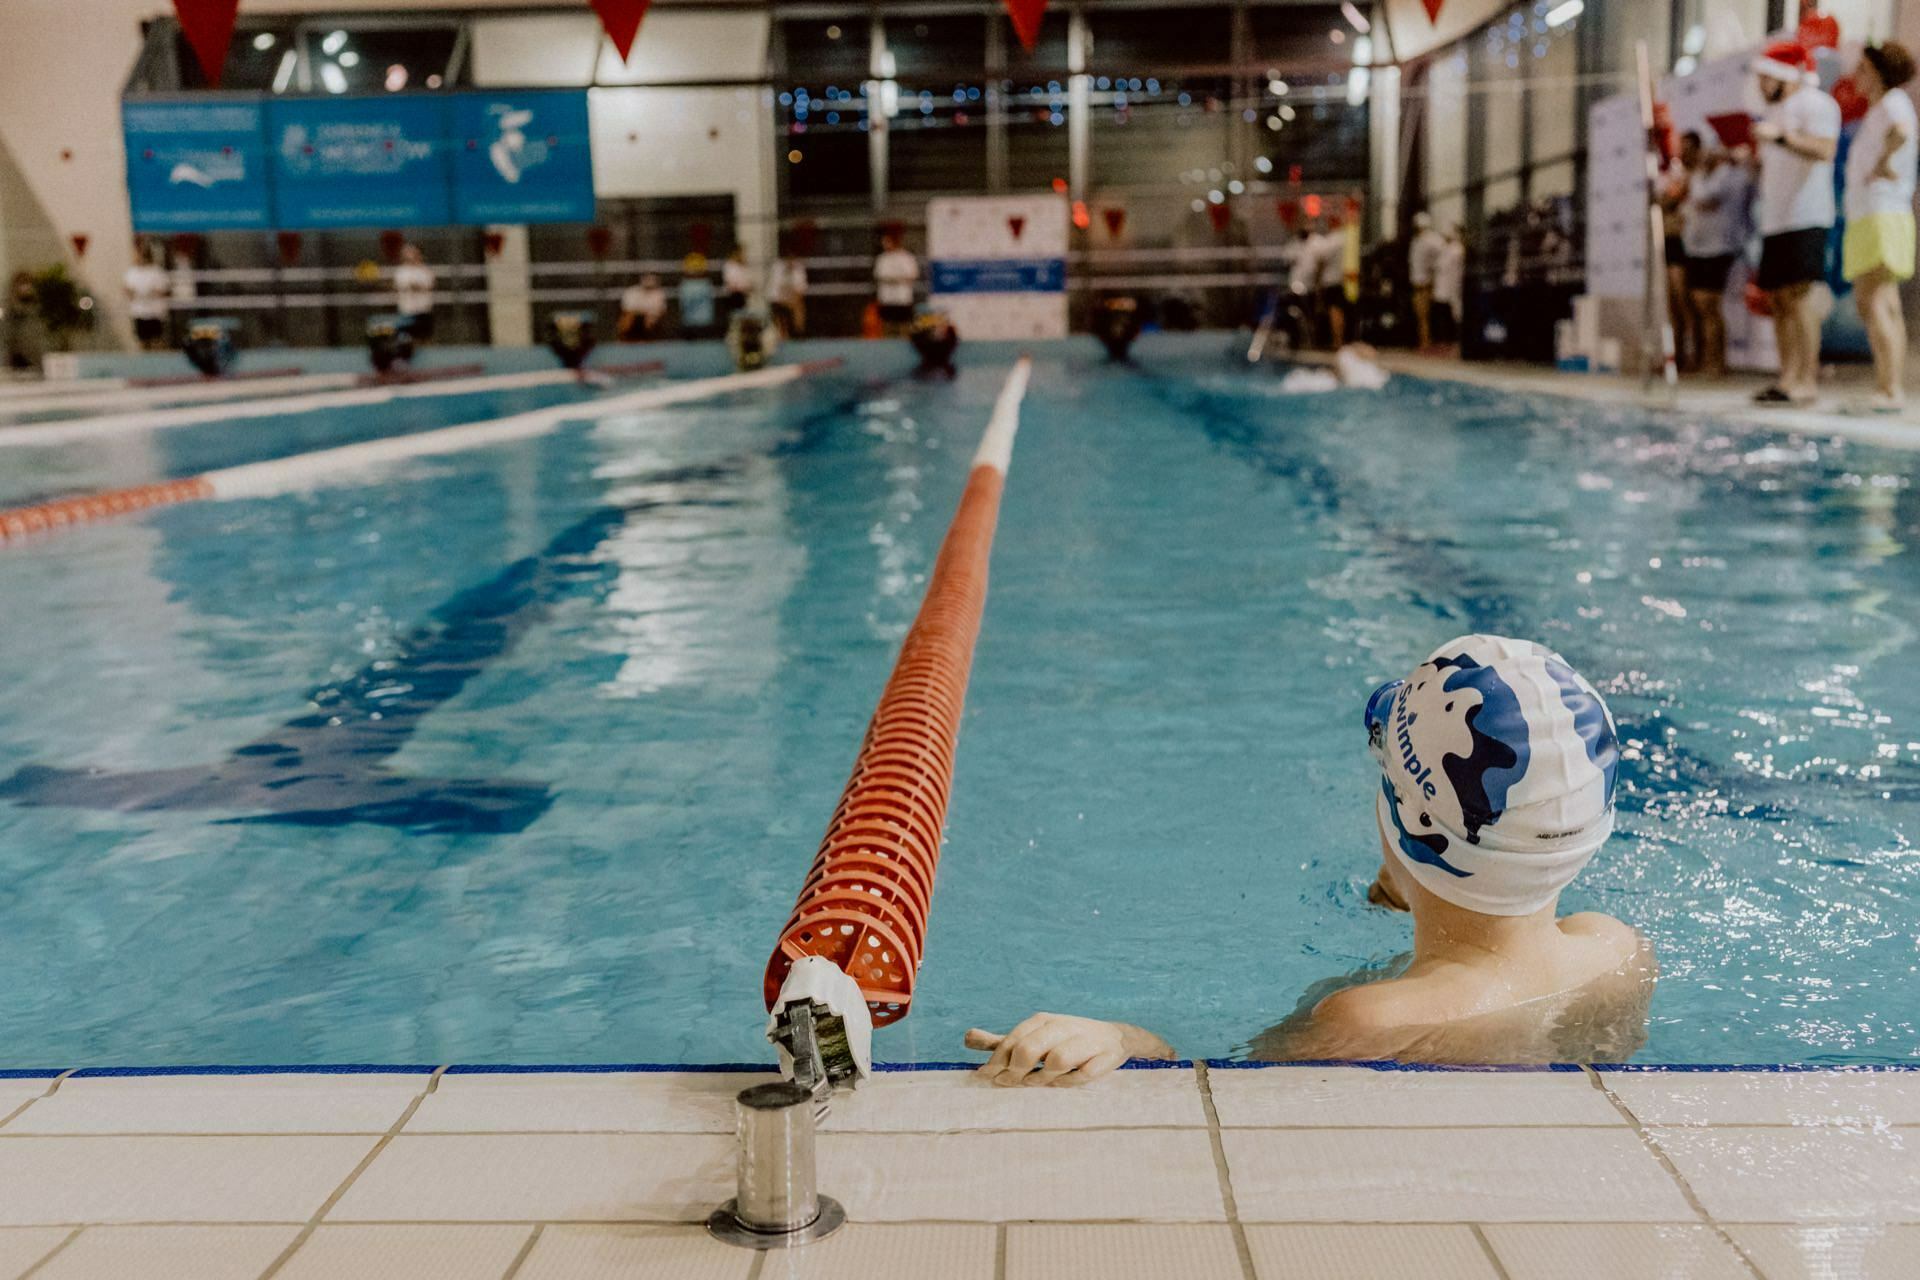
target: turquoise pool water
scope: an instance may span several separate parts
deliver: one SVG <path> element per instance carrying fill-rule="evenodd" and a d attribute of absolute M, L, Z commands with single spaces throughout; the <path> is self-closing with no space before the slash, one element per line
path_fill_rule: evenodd
<path fill-rule="evenodd" d="M 1012 353 L 974 347 L 957 382 L 917 383 L 894 347 L 857 346 L 846 369 L 785 388 L 577 425 L 542 441 L 434 461 L 302 497 L 173 508 L 0 551 L 0 954 L 0 1066 L 238 1063 L 766 1061 L 758 976 L 835 801 Z M 1400 380 L 1381 393 L 1288 398 L 1217 338 L 1148 340 L 1131 368 L 1108 367 L 1088 342 L 1041 349 L 1005 504 L 915 1013 L 875 1046 L 887 1060 L 952 1060 L 968 1025 L 1003 1026 L 1040 1007 L 1116 1017 L 1155 1027 L 1191 1056 L 1229 1054 L 1325 978 L 1388 962 L 1405 948 L 1405 922 L 1365 907 L 1375 851 L 1361 705 L 1372 688 L 1461 631 L 1500 630 L 1552 642 L 1609 695 L 1626 748 L 1620 831 L 1566 901 L 1619 914 L 1652 935 L 1664 959 L 1646 1062 L 1903 1062 L 1920 1058 L 1920 858 L 1908 836 L 1920 797 L 1915 457 Z M 361 439 L 379 420 L 356 410 L 191 429 L 63 461 L 57 490 Z M 421 400 L 400 430 L 472 418 L 476 405 Z"/>

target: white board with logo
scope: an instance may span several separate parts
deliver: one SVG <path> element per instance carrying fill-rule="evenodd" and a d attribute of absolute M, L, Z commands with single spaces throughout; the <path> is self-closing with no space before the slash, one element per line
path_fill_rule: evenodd
<path fill-rule="evenodd" d="M 929 305 L 948 314 L 963 339 L 994 340 L 1065 337 L 1067 333 L 1066 260 L 1068 248 L 1068 203 L 1056 195 L 937 198 L 928 204 Z"/>

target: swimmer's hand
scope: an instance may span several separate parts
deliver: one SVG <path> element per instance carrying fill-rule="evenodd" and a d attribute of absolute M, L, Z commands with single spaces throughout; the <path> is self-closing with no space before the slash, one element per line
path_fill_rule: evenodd
<path fill-rule="evenodd" d="M 1136 1026 L 1044 1012 L 1029 1017 L 1004 1036 L 976 1029 L 966 1032 L 965 1043 L 969 1049 L 991 1052 L 991 1057 L 978 1073 L 999 1086 L 1079 1086 L 1106 1076 L 1131 1059 L 1174 1060 L 1175 1051 L 1158 1037 Z"/>

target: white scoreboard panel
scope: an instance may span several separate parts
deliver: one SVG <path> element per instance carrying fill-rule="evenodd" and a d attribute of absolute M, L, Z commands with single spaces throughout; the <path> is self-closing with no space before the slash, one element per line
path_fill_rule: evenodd
<path fill-rule="evenodd" d="M 1067 332 L 1066 265 L 1068 246 L 1068 203 L 1062 196 L 1046 195 L 941 198 L 928 202 L 929 305 L 948 314 L 964 340 L 984 340 L 1065 337 Z"/>

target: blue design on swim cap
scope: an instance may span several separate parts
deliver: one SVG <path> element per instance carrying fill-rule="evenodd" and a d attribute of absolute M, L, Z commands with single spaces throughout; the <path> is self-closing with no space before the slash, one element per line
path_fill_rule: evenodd
<path fill-rule="evenodd" d="M 1447 693 L 1470 689 L 1481 694 L 1481 705 L 1466 710 L 1465 719 L 1473 747 L 1468 757 L 1446 753 L 1441 761 L 1460 805 L 1467 841 L 1477 844 L 1480 828 L 1497 822 L 1505 810 L 1509 789 L 1524 777 L 1530 757 L 1529 730 L 1516 693 L 1493 668 L 1481 665 L 1465 653 L 1452 658 L 1435 658 L 1431 664 L 1438 670 L 1455 669 L 1442 686 Z"/>
<path fill-rule="evenodd" d="M 1409 831 L 1401 817 L 1397 797 L 1389 781 L 1383 778 L 1381 783 L 1389 814 L 1397 832 L 1397 842 L 1404 855 L 1414 862 L 1438 868 L 1458 878 L 1470 878 L 1474 872 L 1461 870 L 1447 862 L 1444 856 L 1450 843 L 1443 834 L 1417 835 Z"/>
<path fill-rule="evenodd" d="M 1559 687 L 1561 700 L 1574 718 L 1576 731 L 1583 741 L 1589 758 L 1604 776 L 1604 804 L 1611 808 L 1618 769 L 1619 755 L 1615 734 L 1603 704 L 1597 695 L 1585 688 L 1572 670 L 1562 662 L 1550 659 L 1546 661 L 1546 670 Z"/>

